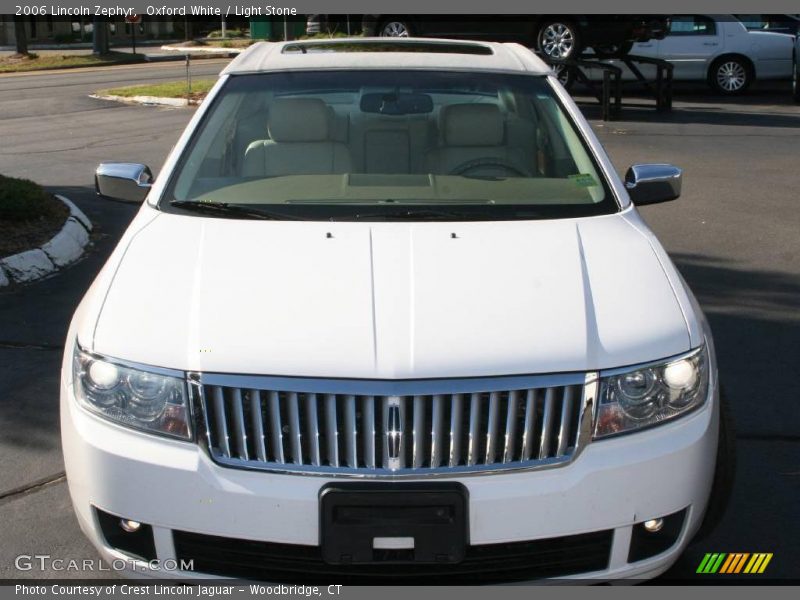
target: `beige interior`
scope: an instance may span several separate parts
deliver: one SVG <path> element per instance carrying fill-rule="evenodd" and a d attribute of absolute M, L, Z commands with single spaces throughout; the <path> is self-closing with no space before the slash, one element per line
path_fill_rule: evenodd
<path fill-rule="evenodd" d="M 521 176 L 536 176 L 536 124 L 502 109 L 497 102 L 468 103 L 444 105 L 433 113 L 395 116 L 362 112 L 350 104 L 334 107 L 317 98 L 277 98 L 248 117 L 246 126 L 237 128 L 237 147 L 245 147 L 240 174 L 246 177 L 342 173 L 418 174 L 429 173 L 446 175 L 475 163 L 481 165 L 496 163 L 508 164 Z M 258 131 L 264 131 L 265 119 L 267 138 L 257 139 Z M 499 169 L 499 173 L 513 177 L 515 172 Z"/>
<path fill-rule="evenodd" d="M 242 174 L 246 176 L 273 176 L 336 173 L 350 172 L 353 168 L 349 148 L 344 144 L 331 139 L 331 119 L 329 109 L 322 100 L 311 98 L 295 99 L 277 99 L 270 106 L 267 124 L 269 139 L 257 140 L 249 144 L 246 150 Z"/>

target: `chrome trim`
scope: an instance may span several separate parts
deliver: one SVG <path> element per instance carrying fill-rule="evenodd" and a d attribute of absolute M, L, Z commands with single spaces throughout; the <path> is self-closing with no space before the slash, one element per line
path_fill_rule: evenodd
<path fill-rule="evenodd" d="M 330 478 L 391 479 L 435 478 L 535 471 L 566 466 L 576 460 L 592 440 L 599 383 L 599 373 L 565 373 L 564 374 L 440 380 L 330 380 L 260 376 L 244 376 L 192 373 L 197 380 L 200 394 L 204 385 L 225 385 L 242 389 L 257 389 L 261 386 L 280 386 L 289 381 L 294 390 L 301 393 L 317 393 L 322 389 L 329 390 L 325 397 L 326 425 L 329 429 L 328 442 L 333 453 L 338 451 L 336 416 L 336 395 L 330 390 L 347 390 L 351 395 L 382 396 L 379 390 L 390 390 L 398 392 L 402 422 L 406 423 L 404 401 L 418 401 L 410 391 L 425 392 L 416 395 L 436 396 L 432 389 L 455 398 L 456 394 L 470 393 L 472 403 L 480 403 L 480 395 L 476 390 L 486 393 L 508 391 L 515 387 L 528 390 L 526 408 L 536 407 L 538 389 L 579 385 L 584 388 L 578 413 L 578 429 L 571 452 L 560 456 L 484 464 L 474 464 L 476 448 L 470 438 L 470 450 L 473 454 L 472 463 L 452 466 L 447 455 L 441 455 L 443 466 L 417 469 L 389 465 L 386 450 L 383 465 L 372 469 L 343 464 L 340 457 L 331 465 L 279 463 L 271 463 L 214 455 L 208 446 L 209 436 L 197 441 L 215 463 L 225 467 L 270 473 L 318 476 Z M 471 431 L 479 432 L 480 411 L 472 410 Z M 388 397 L 384 397 L 383 420 L 387 418 Z M 526 433 L 533 430 L 536 424 L 525 421 Z M 552 405 L 555 401 L 553 391 L 549 389 Z M 462 396 L 460 400 L 461 406 L 467 399 Z M 384 438 L 384 451 L 389 443 Z M 205 425 L 206 436 L 210 433 Z M 555 408 L 551 406 L 551 417 Z"/>
<path fill-rule="evenodd" d="M 250 392 L 257 401 L 251 404 L 251 416 L 253 423 L 253 430 L 262 432 L 256 439 L 256 453 L 258 460 L 267 461 L 267 456 L 263 422 L 261 409 L 262 403 L 260 390 L 255 390 L 251 389 Z"/>
<path fill-rule="evenodd" d="M 363 403 L 364 420 L 370 425 L 365 429 L 364 436 L 364 448 L 365 462 L 367 468 L 374 469 L 376 466 L 376 452 L 377 448 L 376 444 L 375 411 L 375 403 L 373 398 L 364 398 Z M 320 463 L 318 455 L 316 464 L 319 465 Z"/>
<path fill-rule="evenodd" d="M 247 389 L 278 390 L 289 392 L 367 396 L 403 396 L 470 393 L 483 393 L 521 389 L 553 387 L 582 384 L 584 380 L 584 372 L 535 375 L 518 375 L 494 377 L 410 379 L 406 380 L 314 378 L 282 376 L 239 375 L 233 374 L 205 373 L 199 374 L 203 385 L 215 385 Z"/>
<path fill-rule="evenodd" d="M 218 430 L 217 435 L 222 444 L 222 451 L 227 458 L 231 455 L 230 449 L 229 436 L 227 432 L 227 421 L 224 408 L 224 395 L 223 388 L 219 387 L 213 387 L 213 407 Z"/>
<path fill-rule="evenodd" d="M 94 359 L 112 363 L 116 365 L 161 375 L 168 376 L 180 379 L 185 379 L 186 375 L 186 371 L 175 369 L 159 367 L 152 365 L 112 357 L 85 349 L 76 339 L 75 348 L 78 351 Z"/>
<path fill-rule="evenodd" d="M 507 413 L 504 446 L 502 463 L 512 462 L 511 458 L 515 452 L 514 443 L 516 432 L 516 427 L 518 400 L 519 393 L 517 390 L 509 391 L 509 405 Z"/>
<path fill-rule="evenodd" d="M 448 463 L 450 467 L 457 466 L 457 462 L 458 458 L 461 454 L 461 444 L 464 398 L 462 394 L 453 394 L 451 401 L 452 405 L 451 410 L 450 445 L 450 453 Z"/>
<path fill-rule="evenodd" d="M 657 360 L 610 369 L 600 370 L 599 375 L 601 379 L 646 368 L 660 366 L 664 366 L 680 360 L 691 358 L 703 352 L 706 348 L 706 343 L 687 352 Z"/>
<path fill-rule="evenodd" d="M 531 460 L 533 453 L 533 441 L 535 437 L 535 415 L 538 390 L 534 389 L 527 390 L 526 405 L 526 417 L 524 426 L 525 430 L 523 436 L 522 457 L 526 460 Z"/>
<path fill-rule="evenodd" d="M 270 419 L 269 420 L 270 428 L 271 447 L 274 448 L 274 453 L 278 461 L 285 462 L 285 458 L 283 444 L 283 426 L 280 413 L 280 399 L 277 392 L 270 391 L 268 395 L 268 403 Z"/>
<path fill-rule="evenodd" d="M 550 439 L 550 432 L 552 425 L 555 397 L 555 391 L 552 387 L 548 387 L 545 392 L 544 407 L 542 426 L 542 433 L 540 442 L 539 455 L 540 460 L 546 457 L 549 451 Z"/>
<path fill-rule="evenodd" d="M 233 389 L 234 396 L 233 400 L 234 422 L 238 432 L 238 435 L 236 440 L 237 446 L 237 451 L 244 456 L 246 460 L 249 460 L 249 456 L 247 446 L 247 435 L 244 420 L 241 389 Z"/>
<path fill-rule="evenodd" d="M 395 471 L 388 468 L 370 470 L 348 467 L 339 467 L 334 471 L 326 467 L 316 467 L 312 465 L 300 465 L 286 464 L 285 466 L 272 464 L 266 466 L 255 461 L 246 462 L 236 459 L 213 457 L 214 462 L 225 467 L 278 474 L 320 476 L 334 479 L 342 477 L 370 479 L 422 479 L 461 476 L 490 475 L 492 474 L 539 470 L 566 466 L 574 461 L 576 454 L 562 457 L 545 459 L 532 464 L 527 462 L 500 463 L 490 466 L 483 465 L 429 468 L 416 471 L 406 470 Z"/>
<path fill-rule="evenodd" d="M 570 434 L 569 427 L 570 423 L 567 417 L 572 410 L 572 404 L 574 392 L 574 387 L 571 386 L 564 389 L 564 397 L 562 403 L 562 410 L 556 455 L 561 456 L 565 454 L 568 446 L 568 439 Z"/>
<path fill-rule="evenodd" d="M 591 372 L 586 374 L 583 388 L 583 396 L 581 400 L 581 406 L 575 448 L 572 455 L 572 460 L 576 460 L 587 446 L 593 441 L 593 436 L 599 400 L 599 386 L 600 378 L 597 372 Z"/>
<path fill-rule="evenodd" d="M 326 437 L 328 444 L 328 454 L 332 457 L 333 466 L 340 467 L 340 459 L 338 451 L 338 431 L 336 411 L 336 399 L 334 394 L 325 394 L 325 420 L 327 431 Z"/>

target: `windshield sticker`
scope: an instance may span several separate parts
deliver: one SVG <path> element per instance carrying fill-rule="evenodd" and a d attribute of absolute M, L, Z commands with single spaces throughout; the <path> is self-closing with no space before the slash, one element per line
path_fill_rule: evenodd
<path fill-rule="evenodd" d="M 583 173 L 579 174 L 569 175 L 568 178 L 580 187 L 592 187 L 598 185 L 596 179 L 590 174 Z"/>

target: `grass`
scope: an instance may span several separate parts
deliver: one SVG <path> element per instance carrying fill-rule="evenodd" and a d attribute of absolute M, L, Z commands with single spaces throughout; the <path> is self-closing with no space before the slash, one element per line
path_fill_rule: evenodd
<path fill-rule="evenodd" d="M 250 33 L 248 29 L 237 29 L 226 29 L 226 38 L 239 38 L 248 37 Z M 207 34 L 207 38 L 222 38 L 222 33 L 221 29 L 219 30 L 214 30 Z"/>
<path fill-rule="evenodd" d="M 349 35 L 345 32 L 335 31 L 330 32 L 322 32 L 310 35 L 303 35 L 298 38 L 300 41 L 313 40 L 326 40 L 339 38 L 354 37 L 361 37 L 361 34 L 355 34 Z"/>
<path fill-rule="evenodd" d="M 187 98 L 187 85 L 185 80 L 179 80 L 180 81 L 167 82 L 155 84 L 147 84 L 115 88 L 98 91 L 96 95 L 111 95 L 124 97 L 145 96 L 150 96 L 172 98 Z M 206 95 L 215 83 L 216 79 L 193 79 L 191 83 L 192 97 L 193 100 Z"/>
<path fill-rule="evenodd" d="M 69 214 L 68 208 L 37 184 L 28 180 L 11 178 L 0 175 L 0 257 L 5 257 L 16 253 L 38 247 L 45 243 L 60 230 Z"/>
<path fill-rule="evenodd" d="M 50 54 L 40 56 L 33 53 L 25 57 L 13 56 L 0 59 L 0 73 L 5 73 L 31 71 L 55 69 L 77 68 L 143 62 L 145 57 L 140 54 L 134 55 L 127 53 L 112 52 L 103 56 L 85 55 Z"/>

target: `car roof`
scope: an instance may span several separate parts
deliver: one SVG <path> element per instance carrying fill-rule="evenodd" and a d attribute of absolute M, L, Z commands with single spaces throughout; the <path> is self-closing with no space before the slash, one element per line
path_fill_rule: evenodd
<path fill-rule="evenodd" d="M 339 38 L 328 40 L 307 40 L 271 43 L 263 42 L 254 44 L 236 58 L 222 71 L 222 75 L 271 71 L 296 70 L 354 69 L 412 69 L 520 72 L 546 74 L 552 69 L 531 51 L 520 44 L 464 41 L 429 38 L 360 38 Z"/>

